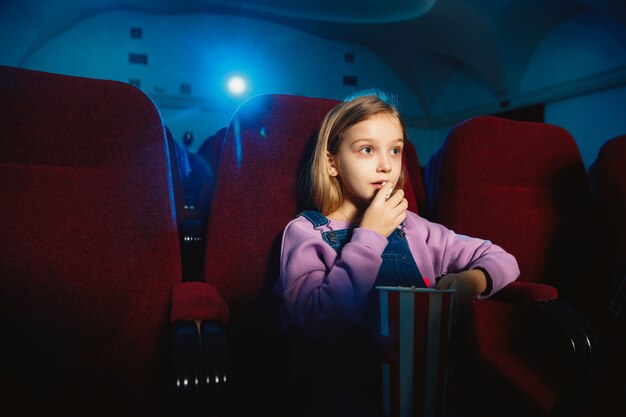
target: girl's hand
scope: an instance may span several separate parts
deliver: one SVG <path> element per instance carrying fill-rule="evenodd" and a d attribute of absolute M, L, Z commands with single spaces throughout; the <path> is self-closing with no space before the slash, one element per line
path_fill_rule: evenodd
<path fill-rule="evenodd" d="M 463 323 L 470 310 L 472 300 L 474 296 L 483 293 L 487 287 L 487 278 L 485 273 L 479 269 L 472 269 L 472 270 L 448 274 L 442 277 L 436 284 L 436 289 L 442 290 L 449 289 L 455 290 L 453 320 L 457 327 L 456 334 L 461 335 L 466 330 Z"/>
<path fill-rule="evenodd" d="M 364 213 L 360 226 L 366 228 L 370 229 L 386 237 L 388 237 L 400 224 L 405 219 L 408 203 L 404 196 L 403 190 L 397 190 L 393 192 L 394 183 L 388 182 L 381 187 Z"/>
<path fill-rule="evenodd" d="M 484 272 L 479 269 L 471 269 L 473 270 L 463 271 L 459 273 L 452 273 L 444 276 L 436 283 L 436 289 L 442 290 L 449 289 L 454 289 L 461 295 L 473 296 L 483 293 L 487 288 L 487 278 Z"/>

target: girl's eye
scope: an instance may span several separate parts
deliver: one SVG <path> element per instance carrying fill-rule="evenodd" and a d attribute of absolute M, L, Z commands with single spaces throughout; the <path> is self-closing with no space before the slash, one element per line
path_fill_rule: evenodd
<path fill-rule="evenodd" d="M 402 153 L 402 149 L 398 148 L 393 148 L 395 149 L 391 149 L 393 150 L 391 151 L 393 155 L 400 155 Z"/>
<path fill-rule="evenodd" d="M 373 148 L 371 146 L 368 146 L 361 148 L 360 152 L 362 153 L 369 154 L 373 153 Z"/>

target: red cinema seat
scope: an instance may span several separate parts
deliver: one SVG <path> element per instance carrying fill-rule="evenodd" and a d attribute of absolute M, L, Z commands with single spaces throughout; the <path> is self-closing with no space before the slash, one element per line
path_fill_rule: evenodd
<path fill-rule="evenodd" d="M 479 405 L 494 410 L 496 415 L 545 416 L 581 411 L 597 373 L 598 346 L 593 329 L 587 319 L 599 311 L 603 302 L 603 276 L 599 271 L 595 215 L 584 167 L 575 140 L 563 129 L 547 124 L 513 121 L 495 117 L 485 116 L 470 119 L 453 127 L 439 152 L 433 156 L 427 167 L 426 181 L 432 220 L 463 234 L 488 239 L 516 256 L 521 272 L 519 279 L 491 299 L 473 302 L 473 333 L 467 341 L 469 353 L 466 387 L 481 392 L 484 399 Z"/>
<path fill-rule="evenodd" d="M 226 307 L 214 301 L 211 308 L 189 308 L 177 300 L 194 300 L 212 292 L 207 284 L 186 287 L 181 284 L 181 264 L 167 143 L 161 116 L 151 100 L 134 87 L 118 82 L 65 76 L 0 66 L 0 123 L 2 127 L 0 161 L 0 323 L 2 334 L 0 381 L 4 408 L 24 416 L 41 412 L 71 416 L 158 416 L 171 414 L 178 373 L 172 351 L 199 349 L 197 335 L 192 332 L 175 338 L 171 322 L 207 318 L 226 319 Z"/>
<path fill-rule="evenodd" d="M 281 368 L 288 360 L 289 351 L 280 327 L 278 309 L 280 300 L 271 291 L 279 275 L 280 240 L 285 227 L 304 207 L 298 196 L 298 177 L 311 151 L 314 138 L 326 113 L 339 102 L 333 100 L 284 95 L 262 95 L 254 97 L 242 104 L 233 117 L 227 132 L 217 173 L 217 184 L 207 231 L 205 266 L 205 278 L 221 295 L 229 307 L 230 323 L 226 328 L 229 342 L 230 383 L 232 392 L 232 410 L 235 415 L 280 415 L 283 391 Z M 412 177 L 406 182 L 405 191 L 411 207 L 417 209 L 411 186 Z"/>

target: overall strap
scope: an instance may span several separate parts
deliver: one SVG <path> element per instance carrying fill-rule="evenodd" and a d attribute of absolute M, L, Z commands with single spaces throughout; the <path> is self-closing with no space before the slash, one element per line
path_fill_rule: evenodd
<path fill-rule="evenodd" d="M 328 244 L 338 253 L 340 253 L 342 248 L 350 239 L 352 235 L 352 229 L 346 229 L 335 231 L 330 225 L 330 220 L 318 211 L 308 210 L 303 212 L 299 215 L 310 221 L 315 229 L 319 231 L 324 241 Z M 325 226 L 328 230 L 326 231 L 322 230 Z"/>
<path fill-rule="evenodd" d="M 390 286 L 405 286 L 428 287 L 421 274 L 416 264 L 407 242 L 404 223 L 387 238 L 388 243 L 382 255 L 383 261 L 378 273 L 376 281 L 376 285 Z M 348 229 L 334 230 L 330 225 L 330 220 L 321 213 L 313 210 L 308 210 L 298 214 L 311 222 L 314 228 L 320 232 L 323 239 L 329 245 L 340 255 L 343 246 L 351 240 L 353 229 Z M 325 227 L 329 229 L 326 231 L 322 230 Z"/>
<path fill-rule="evenodd" d="M 321 213 L 317 211 L 312 210 L 308 210 L 300 213 L 299 215 L 305 218 L 311 222 L 316 229 L 329 224 L 330 220 Z"/>

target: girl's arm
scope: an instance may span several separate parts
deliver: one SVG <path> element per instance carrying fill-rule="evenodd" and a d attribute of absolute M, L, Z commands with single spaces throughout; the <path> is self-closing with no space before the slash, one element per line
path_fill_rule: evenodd
<path fill-rule="evenodd" d="M 344 246 L 339 257 L 332 247 L 324 242 L 319 231 L 314 229 L 308 220 L 300 217 L 290 223 L 284 231 L 281 253 L 281 282 L 283 290 L 282 295 L 291 322 L 299 327 L 312 337 L 329 342 L 342 336 L 348 328 L 359 322 L 365 312 L 368 296 L 374 285 L 382 261 L 381 256 L 387 243 L 386 237 L 365 228 L 358 228 L 354 230 L 351 241 Z"/>
<path fill-rule="evenodd" d="M 458 234 L 438 224 L 429 223 L 429 240 L 427 244 L 435 262 L 437 274 L 441 277 L 436 287 L 440 289 L 461 286 L 465 292 L 470 292 L 478 298 L 485 298 L 495 293 L 516 279 L 519 275 L 519 268 L 517 262 L 513 256 L 500 247 L 487 240 L 473 238 Z"/>

